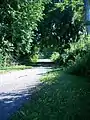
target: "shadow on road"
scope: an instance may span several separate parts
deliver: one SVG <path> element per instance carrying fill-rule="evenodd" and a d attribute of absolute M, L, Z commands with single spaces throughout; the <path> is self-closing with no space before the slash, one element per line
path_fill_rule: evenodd
<path fill-rule="evenodd" d="M 29 101 L 27 100 L 30 100 L 32 98 L 32 94 L 36 94 L 34 93 L 36 92 L 38 88 L 41 84 L 40 84 L 36 86 L 35 86 L 30 89 L 28 87 L 27 91 L 26 89 L 19 90 L 23 92 L 18 92 L 18 93 L 14 91 L 11 93 L 1 93 L 0 96 L 0 120 L 9 120 L 10 116 L 14 114 L 19 108 L 20 110 L 20 107 L 25 103 Z"/>
<path fill-rule="evenodd" d="M 8 120 L 8 118 L 20 108 L 21 108 L 21 106 L 29 100 L 31 99 L 33 93 L 34 96 L 34 93 L 38 90 L 39 86 L 41 86 L 42 83 L 41 83 L 39 79 L 40 79 L 40 77 L 50 70 L 51 70 L 51 67 L 41 67 L 41 65 L 38 67 L 36 66 L 29 70 L 25 70 L 25 73 L 21 71 L 22 72 L 18 74 L 20 75 L 17 75 L 17 71 L 16 73 L 11 73 L 11 76 L 9 72 L 9 77 L 8 75 L 7 77 L 8 73 L 2 78 L 0 77 L 1 84 L 0 93 L 0 120 Z M 18 77 L 21 76 L 22 73 L 25 76 L 23 77 Z M 21 84 L 21 86 L 17 87 L 15 87 L 19 85 L 17 84 Z M 22 83 L 25 83 L 24 86 Z M 25 86 L 26 83 L 27 86 Z M 5 78 L 5 83 L 4 81 Z M 15 76 L 16 74 L 17 76 Z M 8 79 L 8 83 L 7 81 Z M 12 76 L 14 77 L 11 77 Z M 24 81 L 26 82 L 23 82 Z M 11 87 L 8 87 L 9 86 Z M 20 87 L 22 88 L 19 88 Z"/>

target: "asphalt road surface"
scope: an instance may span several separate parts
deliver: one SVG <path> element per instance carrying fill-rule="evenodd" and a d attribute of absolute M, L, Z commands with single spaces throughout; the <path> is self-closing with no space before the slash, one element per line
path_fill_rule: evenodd
<path fill-rule="evenodd" d="M 40 77 L 45 73 L 50 70 L 52 69 L 49 67 L 33 67 L 35 68 L 29 69 L 18 71 L 11 72 L 4 74 L 0 74 L 0 120 L 8 120 L 9 117 L 21 107 L 23 103 L 24 103 L 30 99 L 30 97 L 32 94 L 32 88 L 36 88 L 34 87 L 40 84 Z"/>

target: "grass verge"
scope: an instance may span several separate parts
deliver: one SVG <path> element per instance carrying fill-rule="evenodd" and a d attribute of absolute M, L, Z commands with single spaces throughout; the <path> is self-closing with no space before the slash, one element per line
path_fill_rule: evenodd
<path fill-rule="evenodd" d="M 5 67 L 1 67 L 0 69 L 0 73 L 4 73 L 12 71 L 21 70 L 27 69 L 31 68 L 31 66 L 19 65 L 14 65 L 16 66 Z"/>
<path fill-rule="evenodd" d="M 87 78 L 79 77 L 72 75 L 67 74 L 57 70 L 58 71 L 53 71 L 47 74 L 40 80 L 44 82 L 44 83 L 38 90 L 35 95 L 32 96 L 32 100 L 27 103 L 15 114 L 14 114 L 10 120 L 90 120 L 90 82 Z"/>

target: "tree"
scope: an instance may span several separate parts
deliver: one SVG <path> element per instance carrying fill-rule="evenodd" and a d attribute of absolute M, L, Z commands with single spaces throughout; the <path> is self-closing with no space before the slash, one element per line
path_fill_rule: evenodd
<path fill-rule="evenodd" d="M 27 0 L 2 0 L 0 2 L 0 41 L 0 55 L 1 53 L 4 57 L 6 62 L 8 56 L 8 60 L 9 59 L 11 55 L 11 57 L 17 59 L 15 58 L 19 59 L 22 56 L 30 56 L 32 52 L 31 50 L 33 42 L 34 36 L 35 36 L 34 31 L 35 30 L 37 29 L 37 25 L 43 17 L 43 12 L 45 3 L 46 4 L 50 2 L 46 0 Z"/>
<path fill-rule="evenodd" d="M 90 1 L 88 0 L 83 0 L 84 2 L 85 14 L 85 21 L 86 25 L 87 33 L 90 34 L 90 16 L 89 18 L 90 14 L 90 11 L 89 13 L 90 9 Z"/>
<path fill-rule="evenodd" d="M 63 48 L 67 47 L 71 47 L 68 44 L 68 43 L 78 41 L 79 39 L 80 34 L 82 33 L 84 28 L 83 25 L 84 27 L 83 20 L 84 20 L 83 17 L 83 2 L 80 1 L 82 0 L 75 1 L 75 0 L 71 2 L 72 1 L 66 0 L 62 1 L 64 2 L 52 3 L 47 5 L 49 6 L 46 6 L 44 13 L 45 13 L 44 20 L 43 19 L 41 23 L 40 21 L 38 33 L 37 36 L 37 38 L 41 38 L 39 40 L 41 48 L 43 45 L 43 47 L 47 46 L 45 47 L 52 47 L 56 49 L 61 53 L 63 52 Z"/>

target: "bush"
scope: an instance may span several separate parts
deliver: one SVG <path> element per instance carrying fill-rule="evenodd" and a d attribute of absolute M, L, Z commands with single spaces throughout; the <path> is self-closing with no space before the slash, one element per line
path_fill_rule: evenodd
<path fill-rule="evenodd" d="M 50 58 L 51 60 L 55 62 L 56 60 L 57 62 L 57 60 L 60 56 L 61 55 L 57 52 L 53 52 L 53 53 Z"/>
<path fill-rule="evenodd" d="M 86 35 L 82 35 L 78 42 L 70 43 L 67 47 L 67 44 L 63 45 L 62 47 L 63 53 L 62 51 L 60 55 L 59 52 L 54 52 L 51 57 L 52 60 L 57 63 L 61 66 L 64 65 L 62 66 L 68 67 L 73 65 L 77 60 L 78 59 L 83 59 L 81 58 L 89 52 L 90 45 L 89 47 L 90 43 L 89 39 L 90 37 L 89 36 L 87 37 L 84 36 Z"/>
<path fill-rule="evenodd" d="M 31 58 L 31 62 L 32 62 L 36 63 L 38 60 L 39 55 L 38 54 L 34 54 Z"/>
<path fill-rule="evenodd" d="M 73 74 L 79 75 L 83 75 L 87 76 L 90 75 L 90 40 L 88 39 L 90 39 L 89 35 L 88 37 L 82 40 L 80 44 L 80 40 L 78 43 L 76 43 L 75 47 L 72 46 L 70 50 L 68 53 L 70 56 L 70 53 L 72 53 L 75 59 L 76 60 L 72 61 L 72 66 L 69 62 L 69 59 L 67 63 L 68 63 L 66 70 L 67 71 Z M 73 50 L 71 50 L 72 49 L 73 47 Z"/>
<path fill-rule="evenodd" d="M 90 77 L 90 53 L 89 53 L 82 58 L 83 59 L 80 58 L 71 66 L 68 67 L 67 71 L 70 73 L 78 75 L 83 75 L 88 76 L 89 75 Z"/>

